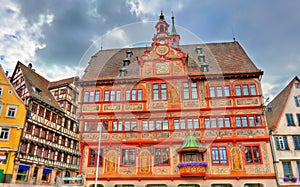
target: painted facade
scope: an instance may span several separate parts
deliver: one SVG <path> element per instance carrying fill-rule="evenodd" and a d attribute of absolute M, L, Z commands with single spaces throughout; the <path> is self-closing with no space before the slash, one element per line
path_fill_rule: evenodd
<path fill-rule="evenodd" d="M 26 116 L 26 108 L 24 103 L 16 93 L 13 87 L 10 83 L 1 65 L 0 66 L 0 183 L 7 183 L 11 182 L 12 175 L 14 166 L 14 162 L 15 156 L 17 152 Z"/>
<path fill-rule="evenodd" d="M 279 186 L 300 186 L 299 176 L 300 178 L 300 81 L 298 77 L 295 77 L 269 104 L 266 109 L 266 113 L 268 125 L 270 131 L 270 135 L 272 150 L 274 157 L 274 161 L 277 179 Z"/>
<path fill-rule="evenodd" d="M 80 119 L 81 153 L 80 172 L 85 177 L 87 186 L 92 186 L 96 183 L 101 186 L 154 187 L 179 186 L 208 187 L 263 187 L 276 186 L 273 164 L 265 118 L 263 114 L 261 85 L 260 80 L 263 72 L 254 65 L 238 42 L 211 43 L 179 46 L 180 36 L 176 31 L 173 16 L 171 32 L 162 12 L 155 27 L 156 31 L 151 48 L 131 48 L 104 50 L 97 52 L 91 59 L 79 83 L 80 91 Z M 188 140 L 195 143 L 186 143 Z"/>
<path fill-rule="evenodd" d="M 15 165 L 12 178 L 12 183 L 37 184 L 55 184 L 57 177 L 73 177 L 77 176 L 79 168 L 79 141 L 78 137 L 77 108 L 77 103 L 76 98 L 78 92 L 74 82 L 74 78 L 66 79 L 54 82 L 49 81 L 35 72 L 31 63 L 27 66 L 18 61 L 10 81 L 19 95 L 28 106 L 29 112 L 24 128 L 18 152 L 15 159 Z"/>

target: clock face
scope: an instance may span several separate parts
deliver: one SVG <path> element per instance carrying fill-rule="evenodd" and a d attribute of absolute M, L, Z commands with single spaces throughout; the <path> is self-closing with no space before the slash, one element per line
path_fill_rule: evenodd
<path fill-rule="evenodd" d="M 156 73 L 159 74 L 165 74 L 169 73 L 169 64 L 167 63 L 157 63 L 156 66 Z"/>
<path fill-rule="evenodd" d="M 157 54 L 162 55 L 164 55 L 168 53 L 169 52 L 169 48 L 166 46 L 158 46 L 156 50 Z"/>

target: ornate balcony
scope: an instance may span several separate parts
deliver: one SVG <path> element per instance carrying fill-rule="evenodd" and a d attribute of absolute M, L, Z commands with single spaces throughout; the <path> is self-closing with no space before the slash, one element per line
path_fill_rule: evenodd
<path fill-rule="evenodd" d="M 184 163 L 180 163 L 176 166 L 179 168 L 180 176 L 186 176 L 199 177 L 204 176 L 206 175 L 206 171 L 207 163 L 205 162 L 182 162 Z"/>

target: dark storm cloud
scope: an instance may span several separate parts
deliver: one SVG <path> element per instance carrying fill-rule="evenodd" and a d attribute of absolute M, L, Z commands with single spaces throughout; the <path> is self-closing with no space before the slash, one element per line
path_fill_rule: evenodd
<path fill-rule="evenodd" d="M 268 87 L 264 91 L 265 94 L 273 96 L 286 86 L 289 81 L 297 75 L 299 76 L 300 53 L 298 52 L 300 47 L 300 17 L 299 13 L 300 1 L 281 1 L 277 0 L 271 1 L 258 1 L 260 0 L 247 1 L 225 0 L 227 1 L 209 0 L 211 1 L 202 1 L 197 4 L 190 4 L 184 7 L 184 9 L 176 15 L 176 23 L 191 30 L 206 42 L 223 41 L 232 41 L 233 33 L 257 67 L 264 71 L 264 74 L 262 83 Z"/>
<path fill-rule="evenodd" d="M 94 37 L 103 35 L 106 31 L 118 26 L 135 22 L 139 20 L 135 15 L 130 13 L 130 7 L 126 3 L 126 1 L 120 0 L 88 1 L 79 0 L 75 1 L 66 0 L 66 1 L 55 0 L 51 1 L 41 0 L 31 0 L 27 1 L 20 1 L 22 14 L 30 21 L 34 22 L 38 20 L 39 15 L 48 13 L 54 15 L 54 19 L 51 26 L 45 25 L 43 29 L 43 33 L 45 37 L 43 42 L 47 45 L 45 48 L 37 51 L 37 59 L 43 63 L 54 64 L 77 65 L 79 62 L 81 57 L 91 44 Z"/>

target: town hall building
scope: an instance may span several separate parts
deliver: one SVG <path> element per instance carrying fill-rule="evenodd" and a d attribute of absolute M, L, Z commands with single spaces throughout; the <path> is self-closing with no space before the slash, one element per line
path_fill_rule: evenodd
<path fill-rule="evenodd" d="M 150 48 L 144 47 L 101 50 L 92 56 L 83 76 L 79 82 L 80 97 L 79 105 L 81 150 L 80 173 L 85 178 L 87 186 L 114 187 L 217 187 L 274 187 L 276 183 L 268 133 L 263 108 L 261 81 L 263 71 L 258 69 L 237 41 L 186 45 L 180 45 L 180 37 L 175 28 L 173 15 L 170 30 L 162 11 L 155 26 L 156 31 Z"/>

